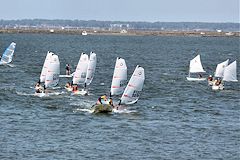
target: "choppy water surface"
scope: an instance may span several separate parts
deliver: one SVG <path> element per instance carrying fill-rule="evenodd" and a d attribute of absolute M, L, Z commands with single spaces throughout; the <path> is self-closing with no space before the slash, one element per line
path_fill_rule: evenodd
<path fill-rule="evenodd" d="M 239 83 L 226 83 L 226 91 L 213 91 L 207 86 L 207 82 L 186 82 L 188 71 L 189 60 L 196 56 L 194 52 L 198 48 L 205 69 L 209 74 L 213 73 L 217 64 L 229 58 L 231 62 L 236 59 L 238 67 L 238 78 L 239 76 L 239 38 L 217 37 L 167 37 L 145 36 L 95 36 L 31 34 L 0 34 L 0 52 L 3 53 L 6 47 L 13 41 L 17 43 L 14 61 L 15 67 L 0 66 L 0 159 L 137 159 L 240 159 L 240 116 L 239 105 L 240 92 Z M 70 63 L 72 68 L 76 66 L 81 52 L 95 51 L 98 59 L 96 73 L 90 88 L 90 96 L 73 96 L 61 89 L 56 90 L 59 94 L 41 98 L 33 96 L 34 91 L 32 87 L 38 79 L 48 49 L 59 55 L 61 63 L 61 73 L 64 74 L 65 63 Z M 124 112 L 108 114 L 92 114 L 87 111 L 95 102 L 99 95 L 109 92 L 116 56 L 125 57 L 128 68 L 129 79 L 136 65 L 140 65 L 145 68 L 146 78 L 143 92 L 138 103 L 128 107 Z M 60 85 L 62 88 L 68 79 L 60 79 Z"/>

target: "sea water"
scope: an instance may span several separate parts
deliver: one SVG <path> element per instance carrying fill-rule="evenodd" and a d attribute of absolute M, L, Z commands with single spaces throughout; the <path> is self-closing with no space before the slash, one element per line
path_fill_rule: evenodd
<path fill-rule="evenodd" d="M 190 82 L 186 80 L 189 67 L 189 61 L 197 55 L 201 55 L 202 65 L 207 72 L 204 77 L 214 73 L 217 64 L 229 58 L 231 62 L 237 59 L 237 74 L 239 79 L 240 58 L 239 53 L 239 38 L 231 37 L 208 37 L 144 36 L 88 36 L 57 34 L 0 34 L 0 52 L 3 53 L 6 47 L 13 41 L 17 43 L 12 67 L 0 65 L 0 159 L 128 159 L 239 159 L 240 153 L 240 93 L 239 82 L 234 83 L 230 82 L 225 82 L 225 91 L 212 91 L 206 81 L 200 82 Z M 81 52 L 89 53 L 93 50 L 97 55 L 97 66 L 93 81 L 89 88 L 89 96 L 73 95 L 62 88 L 71 79 L 61 78 L 57 89 L 47 96 L 39 97 L 34 95 L 34 86 L 38 79 L 48 50 L 58 54 L 61 65 L 61 74 L 65 73 L 66 62 L 70 64 L 72 71 L 74 71 L 78 62 Z M 89 111 L 91 107 L 101 95 L 109 93 L 116 57 L 124 58 L 128 67 L 128 80 L 138 64 L 145 68 L 145 83 L 138 103 L 128 106 L 122 111 L 114 112 L 110 114 L 94 114 Z M 114 97 L 115 104 L 117 102 L 119 97 Z"/>

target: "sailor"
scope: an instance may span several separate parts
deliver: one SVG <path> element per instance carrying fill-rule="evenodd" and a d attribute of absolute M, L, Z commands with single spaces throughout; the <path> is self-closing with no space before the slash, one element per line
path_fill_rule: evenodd
<path fill-rule="evenodd" d="M 78 90 L 78 86 L 77 85 L 73 85 L 72 88 L 72 92 L 77 92 Z"/>
<path fill-rule="evenodd" d="M 35 86 L 35 93 L 44 93 L 44 87 L 41 86 L 39 82 L 37 82 Z"/>
<path fill-rule="evenodd" d="M 67 82 L 65 86 L 65 88 L 68 88 L 66 89 L 71 88 L 73 87 L 71 85 L 70 82 Z"/>
<path fill-rule="evenodd" d="M 114 107 L 112 98 L 109 98 L 109 106 L 110 104 L 113 108 Z"/>
<path fill-rule="evenodd" d="M 104 95 L 98 98 L 97 104 L 107 104 L 107 97 L 105 93 Z"/>
<path fill-rule="evenodd" d="M 66 75 L 70 75 L 70 65 L 68 64 L 67 63 L 65 68 L 66 70 Z"/>
<path fill-rule="evenodd" d="M 199 74 L 199 78 L 202 78 L 202 74 Z"/>
<path fill-rule="evenodd" d="M 209 81 L 213 81 L 213 79 L 212 75 L 209 75 L 208 80 Z"/>
<path fill-rule="evenodd" d="M 217 86 L 221 84 L 221 79 L 220 81 L 219 77 L 215 83 L 216 87 Z"/>

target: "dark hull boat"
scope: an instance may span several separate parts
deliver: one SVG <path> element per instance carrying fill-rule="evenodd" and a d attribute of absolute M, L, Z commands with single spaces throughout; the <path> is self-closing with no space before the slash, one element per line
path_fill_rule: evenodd
<path fill-rule="evenodd" d="M 105 113 L 112 112 L 113 108 L 114 107 L 108 104 L 97 104 L 93 106 L 92 107 L 93 113 Z"/>

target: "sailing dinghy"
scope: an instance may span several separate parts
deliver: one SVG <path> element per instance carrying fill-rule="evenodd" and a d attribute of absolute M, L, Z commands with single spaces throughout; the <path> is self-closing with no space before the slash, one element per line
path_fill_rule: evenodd
<path fill-rule="evenodd" d="M 114 70 L 112 81 L 110 94 L 112 95 L 110 96 L 114 95 L 118 95 L 122 94 L 124 90 L 126 85 L 125 86 L 127 79 L 127 68 L 125 60 L 122 58 L 117 57 Z"/>
<path fill-rule="evenodd" d="M 78 64 L 73 77 L 73 85 L 85 85 L 85 87 L 86 87 L 85 83 L 87 74 L 88 64 L 89 62 L 88 55 L 84 53 L 82 53 L 79 60 Z M 87 90 L 83 89 L 81 90 L 75 91 L 74 94 L 78 94 L 85 95 L 88 93 Z"/>
<path fill-rule="evenodd" d="M 227 60 L 223 62 L 218 64 L 215 71 L 214 77 L 212 81 L 208 81 L 208 83 L 211 87 L 213 85 L 214 79 L 222 78 L 221 79 L 223 78 L 225 68 L 228 66 L 229 60 L 228 58 Z"/>
<path fill-rule="evenodd" d="M 138 100 L 143 87 L 145 78 L 144 69 L 144 68 L 137 65 L 134 72 L 131 77 L 124 91 L 120 100 L 120 104 L 133 104 L 137 102 Z"/>
<path fill-rule="evenodd" d="M 93 52 L 91 52 L 89 58 L 87 54 L 83 53 L 81 54 L 76 70 L 73 75 L 73 81 L 72 81 L 74 86 L 79 85 L 83 85 L 84 87 L 83 89 L 74 91 L 73 94 L 77 94 L 86 95 L 88 94 L 87 86 L 90 85 L 93 79 L 96 67 L 97 58 L 95 53 Z M 71 91 L 73 89 L 67 88 L 65 88 L 69 91 Z"/>
<path fill-rule="evenodd" d="M 144 68 L 137 65 L 134 72 L 131 77 L 124 91 L 122 90 L 124 89 L 120 82 L 122 81 L 126 81 L 127 77 L 127 69 L 126 65 L 125 60 L 121 58 L 117 58 L 117 60 L 115 66 L 112 84 L 111 87 L 111 92 L 110 96 L 113 95 L 118 95 L 122 93 L 123 92 L 122 96 L 118 105 L 114 107 L 119 108 L 121 104 L 127 104 L 125 105 L 137 103 L 138 100 L 143 87 L 144 81 L 145 79 Z M 101 100 L 102 104 L 96 104 L 92 106 L 93 113 L 106 113 L 111 112 L 115 109 L 114 108 L 111 102 L 111 99 L 110 99 L 106 101 L 102 101 Z M 112 86 L 116 86 L 114 85 L 118 85 L 118 87 L 112 87 Z"/>
<path fill-rule="evenodd" d="M 201 73 L 204 73 L 205 71 L 202 66 L 201 62 L 200 55 L 197 55 L 195 58 L 190 61 L 189 69 L 189 73 L 188 77 L 186 77 L 188 81 L 201 81 L 206 80 L 206 78 L 202 78 L 201 75 Z M 191 73 L 197 74 L 197 73 L 201 76 L 197 78 L 191 77 Z"/>
<path fill-rule="evenodd" d="M 215 90 L 223 90 L 224 88 L 224 81 L 229 82 L 235 82 L 239 81 L 237 79 L 237 64 L 235 60 L 234 62 L 233 62 L 227 66 L 225 68 L 223 73 L 223 77 L 222 81 L 220 80 L 215 80 L 214 84 L 212 85 L 212 89 Z"/>
<path fill-rule="evenodd" d="M 127 67 L 124 59 L 119 57 L 117 57 L 114 70 L 111 87 L 110 96 L 110 97 L 114 95 L 119 95 L 123 93 L 125 86 L 125 85 L 127 78 Z M 109 101 L 102 101 L 102 104 L 96 104 L 92 106 L 93 113 L 105 113 L 112 112 L 113 108 L 113 105 L 111 105 L 110 106 Z"/>
<path fill-rule="evenodd" d="M 13 58 L 14 50 L 15 52 L 16 43 L 12 42 L 9 46 L 4 52 L 2 56 L 0 61 L 0 65 L 3 65 L 11 63 Z"/>
<path fill-rule="evenodd" d="M 40 83 L 44 83 L 44 87 L 47 88 L 51 88 L 56 86 L 57 85 L 58 85 L 59 80 L 60 68 L 60 64 L 58 56 L 53 53 L 48 51 L 47 55 L 45 59 L 43 67 L 40 75 L 40 79 L 39 81 Z M 46 95 L 44 91 L 41 93 L 36 93 L 34 94 L 41 97 Z"/>

